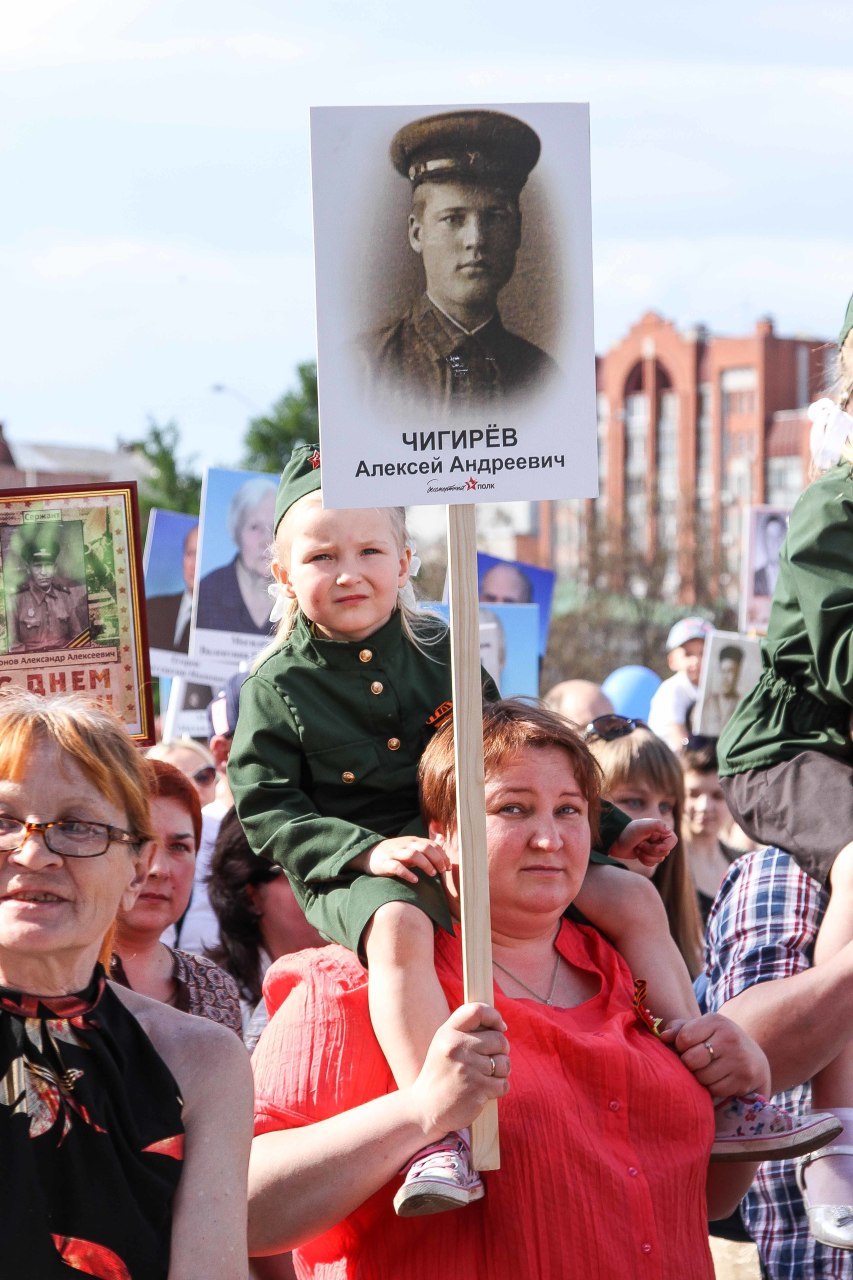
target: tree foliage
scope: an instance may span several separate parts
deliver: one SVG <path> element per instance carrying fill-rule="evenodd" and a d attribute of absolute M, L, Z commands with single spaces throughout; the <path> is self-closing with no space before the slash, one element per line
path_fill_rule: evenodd
<path fill-rule="evenodd" d="M 143 530 L 147 527 L 149 513 L 153 507 L 191 514 L 198 514 L 200 505 L 201 479 L 193 467 L 195 455 L 183 461 L 179 458 L 180 434 L 177 424 L 171 420 L 162 426 L 149 418 L 147 434 L 141 439 L 129 442 L 125 447 L 146 459 L 150 467 L 149 476 L 140 483 L 139 497 L 141 526 Z"/>
<path fill-rule="evenodd" d="M 316 362 L 302 362 L 297 368 L 298 387 L 286 392 L 272 407 L 269 412 L 250 421 L 244 444 L 243 465 L 252 470 L 273 473 L 280 473 L 296 444 L 315 442 L 318 438 L 318 407 Z"/>

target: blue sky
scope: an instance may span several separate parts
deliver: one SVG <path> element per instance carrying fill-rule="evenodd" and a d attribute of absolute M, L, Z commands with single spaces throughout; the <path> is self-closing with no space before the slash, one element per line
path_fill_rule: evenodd
<path fill-rule="evenodd" d="M 178 421 L 185 453 L 201 464 L 235 465 L 249 412 L 264 409 L 293 382 L 295 364 L 315 353 L 307 108 L 321 104 L 590 101 L 591 119 L 596 345 L 602 351 L 651 308 L 685 328 L 701 320 L 717 332 L 749 332 L 760 314 L 771 313 L 780 332 L 833 336 L 853 286 L 851 126 L 853 122 L 853 10 L 847 3 L 723 1 L 712 7 L 669 3 L 555 4 L 441 0 L 419 7 L 375 0 L 242 1 L 33 0 L 4 7 L 0 63 L 0 415 L 12 440 L 105 445 L 144 434 L 147 418 Z"/>

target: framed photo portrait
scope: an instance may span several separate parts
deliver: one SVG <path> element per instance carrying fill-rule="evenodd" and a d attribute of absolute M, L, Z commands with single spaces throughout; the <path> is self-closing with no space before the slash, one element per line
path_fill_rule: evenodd
<path fill-rule="evenodd" d="M 771 604 L 778 576 L 780 554 L 787 532 L 790 508 L 765 505 L 753 505 L 744 509 L 742 569 L 739 624 L 742 630 L 766 635 Z"/>
<path fill-rule="evenodd" d="M 244 663 L 251 663 L 272 637 L 269 558 L 269 548 L 272 542 L 275 500 L 279 477 L 263 473 L 211 468 L 203 476 L 199 541 L 194 589 L 194 609 L 189 648 L 199 670 L 212 683 L 226 679 Z"/>
<path fill-rule="evenodd" d="M 555 572 L 522 562 L 505 560 L 478 551 L 477 556 L 478 593 L 481 604 L 488 606 L 518 604 L 535 605 L 538 609 L 538 653 L 543 656 L 547 648 L 548 632 L 555 580 Z"/>
<path fill-rule="evenodd" d="M 536 605 L 496 604 L 491 606 L 481 605 L 479 611 L 480 661 L 497 685 L 502 697 L 539 697 L 539 658 L 538 653 L 539 611 Z M 431 604 L 422 606 L 449 622 L 449 606 L 445 604 Z"/>
<path fill-rule="evenodd" d="M 318 337 L 318 381 L 325 503 L 340 507 L 588 497 L 597 494 L 588 109 L 585 104 L 517 104 L 492 106 L 317 107 L 311 114 Z"/>
<path fill-rule="evenodd" d="M 153 711 L 145 618 L 136 485 L 129 483 L 0 490 L 0 685 L 19 686 L 41 694 L 80 692 L 117 712 L 133 738 L 143 745 L 153 742 Z"/>
<path fill-rule="evenodd" d="M 189 646 L 199 525 L 199 517 L 156 508 L 151 511 L 143 557 L 146 599 L 146 609 L 152 673 L 160 677 L 187 677 L 196 671 L 196 662 L 189 655 Z"/>
<path fill-rule="evenodd" d="M 706 638 L 700 677 L 700 693 L 690 721 L 693 734 L 717 738 L 743 696 L 755 685 L 761 673 L 760 640 L 736 632 L 714 631 Z"/>

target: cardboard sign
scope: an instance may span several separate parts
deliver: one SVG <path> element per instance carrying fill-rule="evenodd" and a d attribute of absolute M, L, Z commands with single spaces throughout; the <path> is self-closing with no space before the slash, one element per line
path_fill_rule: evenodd
<path fill-rule="evenodd" d="M 326 466 L 324 502 L 333 507 L 478 503 L 597 496 L 597 479 L 590 210 L 588 107 L 583 104 L 530 104 L 481 108 L 428 106 L 317 108 L 311 112 L 321 443 Z"/>
<path fill-rule="evenodd" d="M 153 712 L 143 598 L 143 587 L 136 484 L 94 484 L 0 491 L 0 687 L 21 686 L 39 694 L 82 693 L 115 711 L 141 746 L 153 742 Z"/>

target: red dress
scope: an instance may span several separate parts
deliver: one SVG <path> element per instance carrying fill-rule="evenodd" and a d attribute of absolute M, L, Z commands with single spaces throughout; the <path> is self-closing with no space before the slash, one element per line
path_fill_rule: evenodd
<path fill-rule="evenodd" d="M 497 990 L 495 1003 L 507 1023 L 512 1062 L 511 1091 L 500 1103 L 501 1170 L 485 1174 L 486 1198 L 462 1210 L 422 1218 L 398 1219 L 390 1203 L 400 1179 L 388 1184 L 339 1225 L 294 1252 L 299 1280 L 436 1280 L 627 1280 L 714 1280 L 708 1244 L 705 1187 L 713 1130 L 711 1098 L 674 1055 L 639 1022 L 632 1008 L 632 983 L 625 964 L 597 932 L 565 921 L 558 937 L 557 947 L 571 964 L 600 976 L 600 993 L 574 1009 L 549 1008 L 532 1000 L 508 1000 Z M 256 1133 L 300 1126 L 337 1114 L 396 1088 L 369 1024 L 366 973 L 351 953 L 335 946 L 282 959 L 269 971 L 264 990 L 273 1018 L 254 1055 Z M 452 1009 L 463 1002 L 459 939 L 437 932 L 435 965 Z"/>

